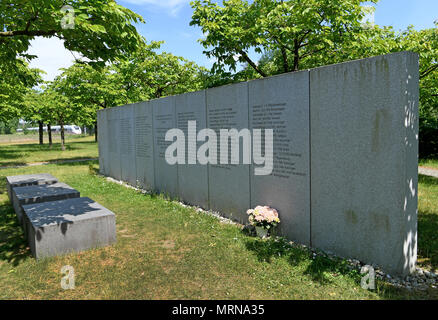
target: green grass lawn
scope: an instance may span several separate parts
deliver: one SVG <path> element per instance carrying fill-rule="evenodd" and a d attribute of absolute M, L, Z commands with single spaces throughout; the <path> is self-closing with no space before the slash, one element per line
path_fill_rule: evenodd
<path fill-rule="evenodd" d="M 438 159 L 420 159 L 419 162 L 419 166 L 430 167 L 428 168 L 438 169 Z"/>
<path fill-rule="evenodd" d="M 424 267 L 432 269 L 436 271 L 438 270 L 438 178 L 421 175 L 419 177 L 419 205 L 418 228 L 418 242 L 419 264 Z"/>
<path fill-rule="evenodd" d="M 33 143 L 39 143 L 39 136 L 37 132 L 33 132 L 26 134 L 21 133 L 7 134 L 0 134 L 0 145 L 5 144 L 17 144 L 28 143 L 26 144 Z M 86 136 L 89 137 L 83 134 L 81 135 L 75 135 L 66 133 L 65 137 L 66 141 L 72 141 L 70 140 L 80 139 Z M 60 133 L 52 133 L 53 142 L 60 142 Z M 48 143 L 48 135 L 46 131 L 43 135 L 44 139 L 44 143 Z"/>
<path fill-rule="evenodd" d="M 312 258 L 311 254 L 304 249 L 292 247 L 286 241 L 262 240 L 244 235 L 239 226 L 220 223 L 218 219 L 158 196 L 144 194 L 109 181 L 95 174 L 98 162 L 90 162 L 92 168 L 87 164 L 63 164 L 0 170 L 0 298 L 5 299 L 390 299 L 407 298 L 411 299 L 438 298 L 437 290 L 421 291 L 412 291 L 397 289 L 379 281 L 377 291 L 368 291 L 360 288 L 360 276 L 358 271 L 349 271 L 344 260 L 332 261 L 325 257 Z M 113 246 L 37 261 L 32 258 L 7 197 L 4 176 L 43 172 L 50 173 L 79 190 L 82 196 L 88 196 L 115 212 L 117 221 L 117 243 Z M 420 251 L 425 263 L 436 265 L 437 241 L 433 234 L 433 228 L 438 220 L 438 209 L 436 203 L 437 180 L 422 177 L 420 181 Z M 61 289 L 61 268 L 64 264 L 73 266 L 76 274 L 76 289 L 65 291 Z M 429 220 L 435 224 L 429 228 Z"/>
<path fill-rule="evenodd" d="M 61 151 L 61 145 L 58 139 L 54 141 L 54 145 L 50 148 L 47 142 L 43 145 L 39 145 L 37 141 L 33 141 L 33 143 L 29 143 L 17 140 L 12 144 L 0 144 L 0 166 L 8 166 L 23 165 L 28 163 L 64 160 L 70 159 L 91 158 L 98 158 L 98 148 L 93 136 L 79 136 L 67 135 L 66 146 L 66 151 Z"/>

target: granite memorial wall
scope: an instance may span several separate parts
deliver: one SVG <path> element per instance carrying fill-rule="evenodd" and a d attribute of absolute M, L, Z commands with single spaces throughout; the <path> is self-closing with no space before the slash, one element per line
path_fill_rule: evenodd
<path fill-rule="evenodd" d="M 246 210 L 259 205 L 268 205 L 278 210 L 281 221 L 278 232 L 291 240 L 365 262 L 378 264 L 393 273 L 408 274 L 415 269 L 417 249 L 418 120 L 419 78 L 418 56 L 410 52 L 402 52 L 240 83 L 98 111 L 99 157 L 101 173 L 126 182 L 178 198 L 187 203 L 216 211 L 243 223 L 247 222 Z M 206 127 L 215 131 L 219 140 L 219 129 L 273 129 L 273 169 L 269 175 L 254 175 L 257 164 L 224 164 L 219 161 L 205 165 L 196 160 L 196 153 L 203 143 L 196 134 Z M 165 153 L 171 142 L 164 140 L 167 131 L 174 128 L 180 128 L 186 136 L 185 164 L 170 165 L 165 158 Z M 259 146 L 251 141 L 252 152 L 264 153 Z M 239 160 L 246 145 L 241 137 L 239 147 Z M 196 131 L 189 129 L 188 121 L 196 121 Z M 221 158 L 218 140 L 217 159 Z"/>

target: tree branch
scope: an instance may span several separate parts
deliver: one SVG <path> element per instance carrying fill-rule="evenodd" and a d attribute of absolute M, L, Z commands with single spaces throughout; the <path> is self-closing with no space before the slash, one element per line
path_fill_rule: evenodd
<path fill-rule="evenodd" d="M 430 67 L 420 74 L 420 79 L 424 78 L 434 71 L 438 69 L 438 63 Z"/>
<path fill-rule="evenodd" d="M 281 43 L 276 35 L 272 35 L 272 37 L 277 44 L 280 48 L 280 51 L 282 55 L 283 63 L 283 68 L 285 73 L 289 72 L 289 66 L 286 49 L 288 49 L 287 46 L 286 46 Z"/>
<path fill-rule="evenodd" d="M 31 30 L 33 31 L 25 30 L 18 30 L 14 31 L 4 31 L 0 32 L 0 38 L 14 37 L 17 36 L 27 36 L 31 37 L 40 36 L 51 36 L 55 35 L 60 31 L 58 30 Z"/>
<path fill-rule="evenodd" d="M 285 73 L 289 72 L 289 66 L 288 61 L 287 54 L 286 50 L 284 46 L 281 46 L 281 52 L 283 60 L 283 65 L 284 71 Z"/>
<path fill-rule="evenodd" d="M 239 49 L 238 52 L 251 67 L 258 73 L 263 77 L 267 77 L 267 74 L 260 69 L 248 56 L 244 51 Z"/>
<path fill-rule="evenodd" d="M 322 48 L 308 52 L 304 54 L 301 56 L 299 57 L 302 59 L 306 57 L 314 54 L 324 50 L 325 48 L 326 50 L 326 47 L 322 47 Z"/>

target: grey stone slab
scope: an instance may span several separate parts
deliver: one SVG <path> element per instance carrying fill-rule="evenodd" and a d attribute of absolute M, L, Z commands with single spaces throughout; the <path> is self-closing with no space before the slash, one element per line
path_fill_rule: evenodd
<path fill-rule="evenodd" d="M 178 166 L 168 164 L 165 158 L 165 154 L 167 147 L 173 142 L 165 141 L 165 135 L 168 130 L 176 128 L 175 109 L 175 97 L 171 96 L 151 101 L 153 108 L 154 153 L 155 173 L 155 188 L 157 192 L 164 193 L 176 198 L 178 195 Z"/>
<path fill-rule="evenodd" d="M 243 145 L 241 138 L 239 147 L 240 155 L 240 164 L 219 164 L 208 164 L 209 176 L 209 190 L 210 208 L 216 211 L 222 212 L 226 216 L 241 222 L 247 222 L 247 217 L 246 212 L 250 206 L 250 191 L 249 180 L 250 164 L 242 164 L 242 155 Z M 235 128 L 239 131 L 244 128 L 248 129 L 249 125 L 248 120 L 248 83 L 240 83 L 207 90 L 207 126 L 215 131 L 219 140 L 219 130 Z M 219 142 L 218 144 L 218 161 L 220 157 Z M 231 151 L 228 156 L 231 157 Z"/>
<path fill-rule="evenodd" d="M 40 174 L 32 174 L 22 175 L 10 176 L 6 177 L 6 183 L 9 199 L 13 201 L 11 192 L 13 187 L 17 187 L 34 185 L 51 184 L 59 182 L 53 175 L 46 173 L 42 173 Z"/>
<path fill-rule="evenodd" d="M 153 108 L 151 102 L 141 102 L 134 108 L 135 120 L 134 124 L 135 126 L 135 140 L 136 162 L 136 179 L 138 182 L 139 186 L 148 190 L 155 190 L 154 148 L 153 129 Z"/>
<path fill-rule="evenodd" d="M 112 244 L 116 241 L 116 225 L 114 213 L 88 198 L 76 198 L 74 199 L 63 200 L 27 205 L 23 206 L 27 228 L 27 236 L 30 248 L 33 255 L 37 259 L 95 248 Z"/>
<path fill-rule="evenodd" d="M 290 239 L 306 245 L 310 245 L 310 163 L 309 124 L 309 71 L 296 72 L 249 82 L 249 116 L 251 129 L 272 129 L 274 137 L 273 144 L 273 169 L 271 175 L 255 175 L 255 167 L 260 168 L 264 165 L 253 165 L 251 169 L 251 207 L 267 205 L 277 209 L 280 219 L 279 232 Z M 264 143 L 261 144 L 261 148 L 253 143 L 253 151 L 257 150 L 266 156 Z"/>
<path fill-rule="evenodd" d="M 61 200 L 71 198 L 76 198 L 80 197 L 80 192 L 66 184 L 57 182 L 59 183 L 40 185 L 36 185 L 20 187 L 16 187 L 12 189 L 13 205 L 18 219 L 22 224 L 22 219 L 23 215 L 22 208 L 23 205 L 46 202 L 50 201 Z"/>
<path fill-rule="evenodd" d="M 405 52 L 318 68 L 310 71 L 311 99 L 311 209 L 312 245 L 348 257 L 353 257 L 365 262 L 378 264 L 391 273 L 408 274 L 414 270 L 417 252 L 417 224 L 418 126 L 418 55 Z"/>
<path fill-rule="evenodd" d="M 100 110 L 99 109 L 96 113 L 97 121 L 97 126 L 98 130 L 97 134 L 98 138 L 98 144 L 99 160 L 99 172 L 102 174 L 104 174 L 103 167 L 103 156 L 101 156 L 103 153 L 102 149 L 102 145 L 99 141 L 102 136 L 102 134 L 100 131 L 100 127 L 101 127 L 103 122 L 102 119 Z"/>
<path fill-rule="evenodd" d="M 121 159 L 120 154 L 121 150 L 120 139 L 120 111 L 121 107 L 115 107 L 107 109 L 108 125 L 107 129 L 108 135 L 109 161 L 109 168 L 110 176 L 118 180 L 122 180 L 121 171 Z"/>
<path fill-rule="evenodd" d="M 137 186 L 136 175 L 135 143 L 134 128 L 134 109 L 136 106 L 136 104 L 132 104 L 119 109 L 119 115 L 120 119 L 119 126 L 120 138 L 119 136 L 120 146 L 121 177 L 121 180 L 125 181 L 132 185 Z"/>
<path fill-rule="evenodd" d="M 199 206 L 206 209 L 209 209 L 208 192 L 208 166 L 199 164 L 196 160 L 197 152 L 198 148 L 204 143 L 197 141 L 197 132 L 206 128 L 206 95 L 205 91 L 199 91 L 176 96 L 175 98 L 176 102 L 175 104 L 177 127 L 183 131 L 186 137 L 185 150 L 185 164 L 178 164 L 178 177 L 179 195 L 181 199 L 190 204 Z M 188 121 L 196 121 L 196 131 L 188 133 Z"/>
<path fill-rule="evenodd" d="M 98 119 L 98 136 L 99 158 L 99 172 L 103 175 L 110 175 L 109 164 L 110 166 L 110 159 L 109 148 L 108 141 L 109 143 L 108 134 L 109 136 L 108 127 L 108 113 L 107 109 L 97 111 Z"/>

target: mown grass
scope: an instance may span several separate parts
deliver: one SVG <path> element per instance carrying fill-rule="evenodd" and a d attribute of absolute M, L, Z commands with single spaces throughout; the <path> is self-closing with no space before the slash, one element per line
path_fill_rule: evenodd
<path fill-rule="evenodd" d="M 60 142 L 54 143 L 51 148 L 48 144 L 40 145 L 36 142 L 31 144 L 0 144 L 0 166 L 11 166 L 22 165 L 30 163 L 39 162 L 66 160 L 85 158 L 94 158 L 98 157 L 98 150 L 97 143 L 94 142 L 94 137 L 90 136 L 80 137 L 70 136 L 66 143 L 66 150 L 62 151 Z"/>
<path fill-rule="evenodd" d="M 39 134 L 36 132 L 32 132 L 27 134 L 22 133 L 6 134 L 0 134 L 0 144 L 11 144 L 34 143 L 39 143 Z M 68 141 L 83 138 L 85 134 L 80 135 L 66 134 L 64 138 Z M 52 133 L 53 142 L 60 142 L 60 133 Z M 48 132 L 43 133 L 44 143 L 48 143 Z"/>
<path fill-rule="evenodd" d="M 438 169 L 438 159 L 420 159 L 419 162 L 419 166 L 427 167 L 429 168 Z"/>
<path fill-rule="evenodd" d="M 86 164 L 63 164 L 15 169 L 4 169 L 0 171 L 0 298 L 5 299 L 398 299 L 402 298 L 413 299 L 437 298 L 437 291 L 412 291 L 396 289 L 385 283 L 378 281 L 376 291 L 368 291 L 360 288 L 360 276 L 358 271 L 349 269 L 343 260 L 333 261 L 325 257 L 314 258 L 308 251 L 290 246 L 286 241 L 263 240 L 246 236 L 238 226 L 220 223 L 216 218 L 182 206 L 174 201 L 167 201 L 164 197 L 144 194 L 109 181 L 95 174 L 97 163 L 91 161 L 92 169 Z M 117 221 L 117 243 L 113 246 L 36 261 L 31 256 L 16 221 L 5 190 L 4 176 L 11 175 L 43 172 L 52 174 L 80 191 L 82 196 L 88 196 L 115 212 Z M 76 290 L 61 290 L 61 268 L 64 264 L 74 266 L 76 277 Z M 420 183 L 421 198 L 427 197 L 428 182 L 423 179 Z M 425 201 L 420 201 L 421 213 L 429 206 Z M 430 215 L 438 215 L 437 211 L 431 207 Z M 419 246 L 425 246 L 428 242 L 422 241 Z"/>
<path fill-rule="evenodd" d="M 420 265 L 431 269 L 438 272 L 438 178 L 431 177 L 423 175 L 419 175 L 419 204 L 418 227 L 418 243 L 419 263 Z"/>

